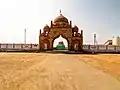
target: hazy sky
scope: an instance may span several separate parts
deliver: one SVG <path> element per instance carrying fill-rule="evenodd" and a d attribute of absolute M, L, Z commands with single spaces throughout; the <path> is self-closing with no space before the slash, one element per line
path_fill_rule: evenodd
<path fill-rule="evenodd" d="M 75 25 L 75 24 L 79 26 L 79 28 L 83 28 L 84 32 L 84 43 L 86 44 L 91 43 L 89 44 L 93 43 L 93 33 L 97 33 L 97 37 L 98 43 L 104 43 L 105 41 L 113 36 L 120 36 L 120 0 L 0 0 L 0 43 L 2 42 L 11 43 L 20 43 L 24 42 L 24 28 L 28 29 L 27 30 L 27 42 L 30 43 L 38 43 L 39 38 L 39 29 L 42 29 L 44 25 L 48 24 L 49 25 L 50 24 L 50 20 L 52 20 L 59 15 L 59 10 L 61 9 L 64 16 L 66 16 L 68 19 L 73 21 L 73 25 Z"/>

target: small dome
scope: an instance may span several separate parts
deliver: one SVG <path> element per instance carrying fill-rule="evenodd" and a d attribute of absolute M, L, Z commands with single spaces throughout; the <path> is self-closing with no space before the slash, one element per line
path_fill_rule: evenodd
<path fill-rule="evenodd" d="M 44 31 L 49 31 L 50 29 L 51 28 L 47 25 L 45 26 L 44 27 Z"/>
<path fill-rule="evenodd" d="M 46 30 L 51 28 L 47 25 L 43 27 L 45 28 L 43 29 L 47 29 Z"/>
<path fill-rule="evenodd" d="M 72 28 L 78 29 L 78 27 L 76 25 Z"/>
<path fill-rule="evenodd" d="M 78 30 L 79 28 L 75 25 L 73 28 L 74 31 L 77 32 L 78 32 Z"/>
<path fill-rule="evenodd" d="M 60 13 L 60 17 L 59 15 L 56 19 L 55 17 L 54 23 L 61 22 L 63 22 L 68 23 L 68 19 L 61 14 Z"/>

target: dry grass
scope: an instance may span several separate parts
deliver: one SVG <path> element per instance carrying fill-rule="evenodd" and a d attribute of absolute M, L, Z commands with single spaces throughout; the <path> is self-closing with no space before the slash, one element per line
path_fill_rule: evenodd
<path fill-rule="evenodd" d="M 1 83 L 0 88 L 0 90 L 18 90 L 20 84 L 21 86 L 23 83 L 24 82 L 28 81 L 26 80 L 29 79 L 32 74 L 33 73 L 30 73 L 34 67 L 38 65 L 36 64 L 39 63 L 43 62 L 43 61 L 46 56 L 45 54 L 38 54 L 26 53 L 28 54 L 22 53 L 0 53 L 0 85 Z"/>
<path fill-rule="evenodd" d="M 94 67 L 103 71 L 108 74 L 112 75 L 113 76 L 119 80 L 120 80 L 120 55 L 118 54 L 100 54 L 96 55 L 77 55 L 77 59 L 78 58 L 82 61 L 88 64 L 89 64 Z"/>
<path fill-rule="evenodd" d="M 74 67 L 75 70 L 73 72 L 75 73 L 79 71 L 75 71 L 77 67 L 75 67 L 75 66 L 78 61 L 75 63 L 71 59 L 70 61 L 66 59 L 70 59 L 70 57 L 64 56 L 66 58 L 65 61 L 63 59 L 61 62 L 58 60 L 57 62 L 58 57 L 57 56 L 53 57 L 50 57 L 51 60 L 49 60 L 48 54 L 32 53 L 0 53 L 0 90 L 53 90 L 48 88 L 52 88 L 51 77 L 53 78 L 54 87 L 59 88 L 55 86 L 56 85 L 61 85 L 61 87 L 65 85 L 65 81 L 64 80 L 64 84 L 59 82 L 54 82 L 54 79 L 59 81 L 59 78 L 61 81 L 61 76 L 56 76 L 57 74 L 56 72 L 59 70 L 59 73 L 64 71 L 63 70 L 67 67 L 70 66 Z M 117 78 L 120 78 L 120 55 L 110 55 L 106 54 L 108 55 L 72 55 L 76 58 L 78 58 L 82 61 L 89 64 L 98 69 L 102 70 L 107 73 L 108 73 Z M 54 89 L 57 90 L 78 90 L 76 89 Z M 60 57 L 58 54 L 59 58 L 61 58 L 63 57 Z M 46 61 L 46 57 L 48 58 Z M 53 71 L 54 69 L 57 71 Z M 77 78 L 76 81 L 78 78 L 78 77 L 74 77 Z M 62 65 L 64 66 L 61 67 L 61 65 Z M 59 64 L 60 64 L 60 66 L 58 66 Z M 68 64 L 69 61 L 69 65 Z M 78 64 L 77 66 L 79 66 Z M 52 71 L 52 75 L 51 74 Z M 56 77 L 55 79 L 55 75 Z M 66 78 L 65 80 L 67 80 Z"/>

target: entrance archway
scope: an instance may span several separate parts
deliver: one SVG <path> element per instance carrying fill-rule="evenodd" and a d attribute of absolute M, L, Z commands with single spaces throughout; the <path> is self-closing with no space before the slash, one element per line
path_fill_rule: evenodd
<path fill-rule="evenodd" d="M 72 43 L 72 46 L 73 50 L 78 51 L 79 51 L 80 43 L 78 40 L 74 40 Z"/>
<path fill-rule="evenodd" d="M 54 44 L 55 39 L 59 38 L 60 36 L 65 39 L 67 40 L 67 42 L 68 50 L 71 51 L 71 50 L 74 51 L 80 51 L 82 50 L 83 38 L 83 33 L 82 29 L 80 34 L 79 31 L 78 33 L 79 29 L 76 25 L 73 27 L 72 26 L 72 21 L 69 22 L 68 19 L 61 14 L 53 21 L 51 21 L 51 25 L 50 26 L 46 25 L 43 29 L 43 31 L 42 33 L 40 29 L 39 44 L 39 49 L 42 50 L 53 50 L 54 48 L 53 44 Z"/>

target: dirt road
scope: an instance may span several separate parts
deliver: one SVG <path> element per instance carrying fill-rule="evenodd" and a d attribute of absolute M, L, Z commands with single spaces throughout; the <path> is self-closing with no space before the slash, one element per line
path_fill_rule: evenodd
<path fill-rule="evenodd" d="M 0 90 L 120 90 L 120 82 L 116 79 L 111 76 L 106 74 L 99 70 L 94 68 L 78 59 L 73 57 L 72 55 L 56 54 L 51 54 L 43 55 L 42 58 L 41 58 L 38 53 L 37 58 L 37 62 L 35 58 L 36 63 L 30 63 L 32 64 L 28 66 L 24 66 L 24 68 L 21 67 L 23 67 L 22 64 L 17 64 L 22 66 L 20 67 L 22 68 L 12 69 L 11 68 L 12 73 L 10 77 L 10 74 L 6 74 L 6 76 L 0 73 Z M 34 59 L 32 56 L 31 59 Z M 0 67 L 1 68 L 5 67 L 3 66 L 4 67 Z M 23 63 L 25 62 L 24 60 Z M 8 67 L 9 69 L 9 64 Z M 7 71 L 6 73 L 8 73 Z"/>

